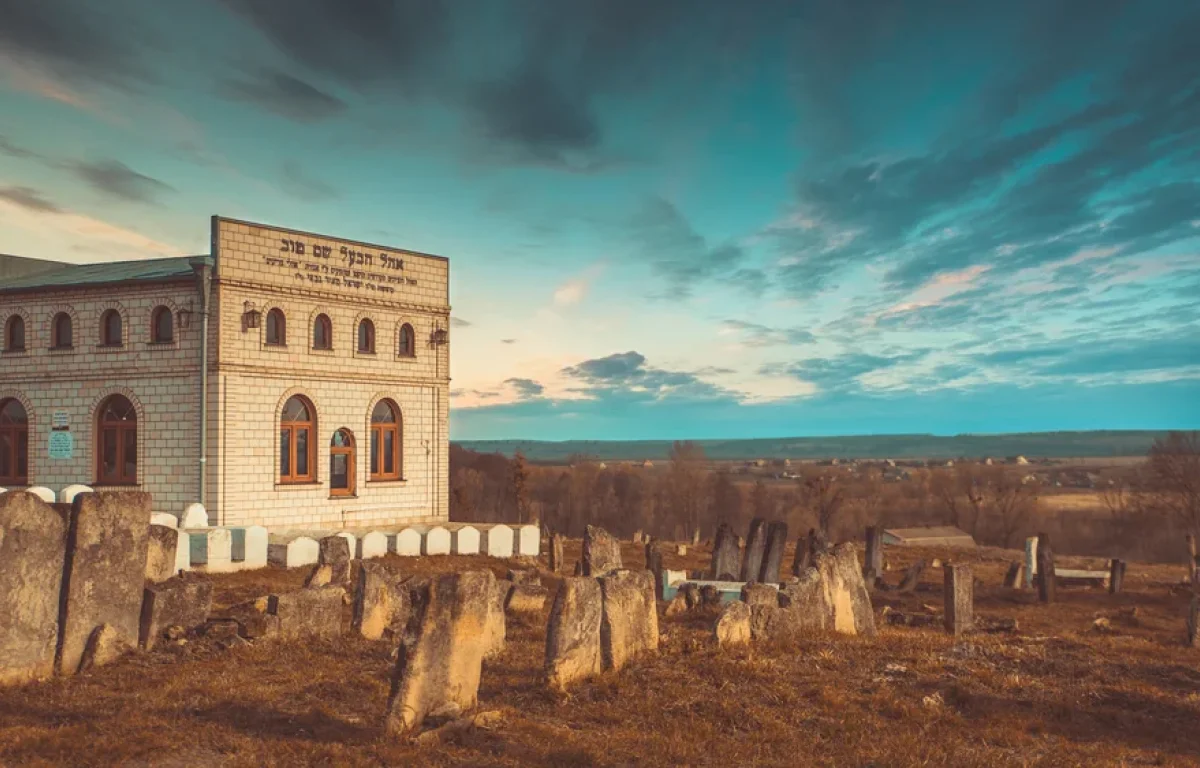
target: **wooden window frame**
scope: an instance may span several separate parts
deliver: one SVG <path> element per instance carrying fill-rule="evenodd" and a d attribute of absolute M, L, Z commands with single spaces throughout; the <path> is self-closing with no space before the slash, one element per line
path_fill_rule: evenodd
<path fill-rule="evenodd" d="M 4 331 L 4 352 L 24 352 L 27 348 L 27 324 L 24 317 L 19 314 L 12 314 L 6 321 Z M 14 343 L 14 332 L 19 322 L 21 334 L 20 335 L 19 344 Z"/>
<path fill-rule="evenodd" d="M 175 321 L 174 316 L 170 308 L 165 305 L 160 305 L 154 309 L 151 315 L 151 339 L 152 343 L 161 344 L 169 344 L 175 342 Z M 168 319 L 169 327 L 169 335 L 164 338 L 160 335 L 159 321 L 165 315 Z"/>
<path fill-rule="evenodd" d="M 330 486 L 330 497 L 355 497 L 357 492 L 356 465 L 356 441 L 352 432 L 343 428 L 335 431 L 334 438 L 339 433 L 345 433 L 349 439 L 349 446 L 336 446 L 332 437 L 330 443 L 330 466 L 329 470 Z M 334 488 L 333 483 L 333 466 L 334 456 L 343 455 L 347 456 L 347 488 Z"/>
<path fill-rule="evenodd" d="M 286 316 L 280 308 L 276 307 L 269 310 L 264 320 L 264 331 L 265 343 L 269 346 L 274 346 L 283 347 L 287 345 L 287 327 Z M 278 331 L 276 340 L 271 340 L 271 323 L 273 317 L 278 318 Z"/>
<path fill-rule="evenodd" d="M 368 482 L 395 482 L 403 479 L 403 452 L 402 445 L 403 429 L 402 412 L 397 404 L 389 399 L 379 401 L 372 409 L 370 432 Z M 393 472 L 386 472 L 383 450 L 385 443 L 385 434 L 393 434 Z M 384 405 L 390 409 L 396 420 L 390 422 L 375 422 L 374 412 L 380 405 Z"/>
<path fill-rule="evenodd" d="M 328 351 L 333 349 L 332 321 L 327 314 L 322 313 L 317 315 L 314 321 L 313 325 L 312 350 Z M 317 340 L 317 330 L 319 327 L 323 328 L 326 336 L 326 345 L 318 345 Z"/>
<path fill-rule="evenodd" d="M 70 313 L 66 312 L 59 312 L 54 315 L 51 325 L 51 349 L 73 349 L 74 329 L 74 320 Z M 66 328 L 71 337 L 66 344 L 62 342 L 61 325 L 64 321 L 66 324 Z"/>
<path fill-rule="evenodd" d="M 18 487 L 27 487 L 29 483 L 29 449 L 28 436 L 29 432 L 28 413 L 21 401 L 15 398 L 0 399 L 0 412 L 11 403 L 15 403 L 21 410 L 25 417 L 25 421 L 21 423 L 9 424 L 0 423 L 0 437 L 8 436 L 10 440 L 12 466 L 7 468 L 0 464 L 0 485 L 7 488 Z M 25 475 L 17 475 L 17 467 L 18 445 L 24 443 L 26 460 Z"/>
<path fill-rule="evenodd" d="M 359 322 L 356 332 L 356 349 L 358 354 L 366 354 L 371 355 L 375 354 L 376 342 L 375 326 L 372 320 L 368 318 L 363 318 Z M 365 330 L 367 334 L 367 344 L 364 348 L 363 341 L 363 331 Z"/>
<path fill-rule="evenodd" d="M 124 345 L 124 319 L 119 311 L 115 309 L 108 309 L 103 312 L 100 319 L 101 333 L 101 346 L 106 347 L 120 347 Z M 118 324 L 118 338 L 114 341 L 111 334 L 110 321 L 114 316 L 117 320 Z"/>
<path fill-rule="evenodd" d="M 398 356 L 406 358 L 416 358 L 416 338 L 415 331 L 412 325 L 408 323 L 403 323 L 400 329 Z M 408 331 L 408 344 L 405 344 L 405 332 Z"/>
<path fill-rule="evenodd" d="M 108 396 L 100 403 L 95 416 L 96 427 L 94 441 L 96 486 L 137 486 L 138 464 L 137 442 L 138 422 L 136 409 L 126 396 L 117 394 Z M 134 415 L 133 421 L 105 422 L 104 417 L 108 404 L 118 397 L 126 401 Z M 105 476 L 103 466 L 103 450 L 105 434 L 111 430 L 116 436 L 116 475 Z M 134 464 L 132 475 L 126 475 L 124 458 L 131 432 L 133 436 Z"/>
<path fill-rule="evenodd" d="M 280 454 L 277 464 L 279 484 L 285 485 L 306 484 L 313 484 L 317 482 L 316 469 L 317 452 L 316 447 L 317 421 L 315 408 L 309 399 L 301 395 L 294 395 L 285 402 L 279 421 L 279 432 L 280 446 L 282 450 L 282 435 L 288 433 L 288 473 L 284 474 L 282 462 L 284 457 Z M 287 409 L 287 403 L 297 398 L 304 406 L 308 413 L 308 421 L 283 421 L 283 414 Z M 296 435 L 302 430 L 307 430 L 307 472 L 302 475 L 297 472 L 298 456 Z"/>

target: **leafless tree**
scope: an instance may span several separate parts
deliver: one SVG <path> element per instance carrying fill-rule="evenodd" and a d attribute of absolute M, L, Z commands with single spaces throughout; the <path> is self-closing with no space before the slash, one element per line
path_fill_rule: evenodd
<path fill-rule="evenodd" d="M 821 532 L 828 540 L 832 524 L 840 512 L 846 500 L 844 484 L 838 482 L 838 478 L 832 474 L 820 473 L 808 478 L 803 485 L 806 502 L 815 515 Z"/>
<path fill-rule="evenodd" d="M 1148 508 L 1169 516 L 1195 536 L 1200 536 L 1200 433 L 1193 432 L 1170 432 L 1166 437 L 1157 439 L 1149 451 L 1143 487 L 1144 501 Z"/>

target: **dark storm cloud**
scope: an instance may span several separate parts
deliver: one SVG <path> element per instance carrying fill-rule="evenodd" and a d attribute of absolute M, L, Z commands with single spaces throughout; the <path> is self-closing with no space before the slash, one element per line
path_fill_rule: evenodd
<path fill-rule="evenodd" d="M 694 399 L 731 398 L 736 394 L 721 387 L 702 381 L 699 377 L 721 369 L 705 369 L 696 372 L 670 371 L 646 365 L 646 358 L 635 350 L 585 361 L 561 370 L 564 375 L 580 380 L 585 386 L 572 390 L 597 398 L 620 400 L 638 400 L 671 398 Z"/>
<path fill-rule="evenodd" d="M 0 187 L 0 198 L 14 204 L 32 211 L 43 213 L 61 213 L 62 209 L 47 199 L 38 191 L 28 187 L 19 186 Z"/>
<path fill-rule="evenodd" d="M 125 14 L 121 3 L 89 3 L 78 0 L 0 0 L 0 50 L 10 54 L 14 59 L 36 64 L 64 78 L 118 84 L 146 78 L 146 71 L 138 58 L 148 39 L 141 32 L 137 14 Z"/>
<path fill-rule="evenodd" d="M 525 378 L 512 378 L 505 380 L 505 384 L 513 388 L 522 399 L 537 397 L 543 394 L 544 390 L 544 386 L 536 381 Z"/>
<path fill-rule="evenodd" d="M 340 194 L 335 187 L 305 171 L 301 165 L 294 161 L 286 161 L 283 166 L 281 172 L 281 190 L 298 199 L 309 202 L 319 202 L 338 198 Z"/>
<path fill-rule="evenodd" d="M 175 191 L 173 187 L 159 180 L 135 171 L 119 161 L 113 160 L 74 163 L 69 166 L 72 171 L 95 189 L 105 194 L 125 201 L 150 204 L 156 204 L 163 195 Z"/>
<path fill-rule="evenodd" d="M 231 79 L 222 85 L 222 92 L 231 99 L 248 103 L 285 118 L 302 123 L 316 122 L 336 116 L 346 110 L 345 102 L 308 82 L 283 72 L 264 70 L 235 79 Z"/>

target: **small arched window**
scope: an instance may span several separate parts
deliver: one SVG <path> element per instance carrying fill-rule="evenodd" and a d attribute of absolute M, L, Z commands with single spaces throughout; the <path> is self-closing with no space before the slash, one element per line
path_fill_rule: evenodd
<path fill-rule="evenodd" d="M 137 413 L 131 402 L 123 395 L 113 395 L 102 402 L 97 414 L 96 448 L 97 466 L 97 483 L 101 485 L 135 485 L 137 481 Z"/>
<path fill-rule="evenodd" d="M 73 325 L 71 316 L 65 312 L 60 312 L 53 317 L 52 326 L 52 334 L 51 347 L 54 349 L 69 349 L 73 347 Z"/>
<path fill-rule="evenodd" d="M 313 482 L 314 476 L 316 445 L 313 439 L 316 424 L 315 411 L 308 400 L 300 396 L 293 396 L 286 402 L 281 416 L 280 431 L 280 467 L 279 478 L 281 483 L 302 483 Z"/>
<path fill-rule="evenodd" d="M 5 329 L 4 344 L 5 351 L 14 352 L 24 351 L 26 347 L 26 338 L 24 317 L 18 315 L 11 315 L 7 321 Z"/>
<path fill-rule="evenodd" d="M 372 321 L 368 319 L 364 319 L 360 321 L 358 329 L 358 352 L 362 353 L 373 354 L 375 350 L 375 330 Z"/>
<path fill-rule="evenodd" d="M 286 345 L 286 319 L 281 309 L 273 308 L 267 313 L 266 324 L 266 343 L 272 345 Z"/>
<path fill-rule="evenodd" d="M 159 306 L 152 312 L 152 341 L 155 343 L 168 343 L 173 341 L 173 314 L 170 308 L 166 306 Z"/>
<path fill-rule="evenodd" d="M 405 323 L 401 326 L 399 340 L 399 355 L 405 357 L 415 357 L 415 351 L 416 347 L 415 340 L 415 334 L 413 328 L 410 324 Z"/>
<path fill-rule="evenodd" d="M 327 350 L 332 349 L 332 327 L 330 318 L 324 314 L 319 314 L 314 321 L 312 349 Z"/>
<path fill-rule="evenodd" d="M 0 400 L 0 486 L 28 486 L 28 418 L 24 407 L 20 401 L 15 399 Z"/>
<path fill-rule="evenodd" d="M 353 496 L 356 490 L 355 465 L 355 443 L 353 435 L 349 430 L 339 429 L 332 437 L 330 447 L 330 496 Z"/>
<path fill-rule="evenodd" d="M 370 479 L 377 481 L 402 479 L 401 460 L 402 455 L 401 444 L 402 431 L 399 408 L 390 400 L 381 400 L 374 408 L 371 415 Z"/>
<path fill-rule="evenodd" d="M 119 312 L 114 309 L 109 309 L 102 314 L 101 321 L 101 346 L 121 346 L 123 342 L 123 337 L 122 318 Z"/>

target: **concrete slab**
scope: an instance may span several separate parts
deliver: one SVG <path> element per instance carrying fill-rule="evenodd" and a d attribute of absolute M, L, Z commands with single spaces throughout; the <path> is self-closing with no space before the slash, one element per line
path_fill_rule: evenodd
<path fill-rule="evenodd" d="M 191 570 L 190 537 L 186 531 L 177 529 L 178 540 L 175 552 L 176 556 L 174 569 L 176 574 L 183 571 Z"/>
<path fill-rule="evenodd" d="M 367 559 L 379 557 L 386 555 L 388 551 L 388 536 L 382 532 L 376 531 L 372 531 L 365 534 L 358 539 L 358 549 L 356 553 L 357 558 L 362 559 Z"/>
<path fill-rule="evenodd" d="M 422 548 L 421 553 L 424 555 L 443 555 L 450 554 L 451 550 L 451 536 L 449 531 L 442 527 L 436 526 L 426 531 L 422 537 Z"/>
<path fill-rule="evenodd" d="M 541 536 L 539 526 L 533 525 L 522 525 L 517 529 L 516 546 L 516 554 L 523 556 L 538 556 L 540 552 L 540 548 Z"/>
<path fill-rule="evenodd" d="M 231 554 L 231 559 L 238 570 L 251 570 L 266 567 L 268 560 L 269 535 L 267 529 L 261 526 L 248 526 L 229 529 L 232 537 Z"/>
<path fill-rule="evenodd" d="M 489 556 L 506 558 L 514 556 L 514 533 L 511 527 L 501 524 L 497 524 L 484 529 L 481 536 L 481 552 Z"/>
<path fill-rule="evenodd" d="M 454 554 L 463 555 L 474 555 L 480 553 L 480 533 L 478 529 L 472 526 L 462 526 L 452 532 L 451 550 Z"/>
<path fill-rule="evenodd" d="M 160 525 L 172 528 L 178 528 L 178 518 L 174 515 L 167 513 L 162 513 L 152 513 L 150 521 L 151 525 Z"/>
<path fill-rule="evenodd" d="M 189 530 L 203 529 L 209 527 L 209 521 L 207 512 L 204 506 L 198 503 L 192 503 L 185 506 L 179 519 L 179 527 Z"/>
<path fill-rule="evenodd" d="M 58 502 L 68 504 L 73 503 L 75 497 L 81 493 L 93 492 L 92 488 L 86 485 L 78 484 L 73 484 L 65 487 L 59 491 L 58 498 Z"/>
<path fill-rule="evenodd" d="M 392 553 L 402 556 L 420 556 L 422 547 L 422 538 L 420 530 L 409 528 L 400 531 L 393 536 L 389 536 L 389 549 Z"/>
<path fill-rule="evenodd" d="M 306 536 L 284 537 L 270 536 L 268 544 L 268 562 L 290 568 L 301 567 L 316 564 L 319 556 L 319 543 L 314 539 Z"/>
<path fill-rule="evenodd" d="M 232 533 L 230 529 L 222 528 L 187 531 L 190 539 L 190 558 L 192 569 L 212 573 L 236 571 L 232 559 Z"/>
<path fill-rule="evenodd" d="M 48 504 L 56 503 L 57 499 L 56 494 L 49 488 L 41 486 L 35 486 L 26 489 L 26 492 L 32 494 Z"/>

